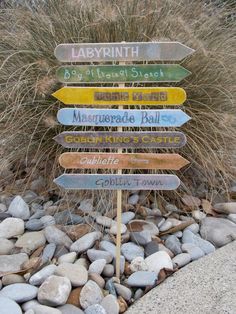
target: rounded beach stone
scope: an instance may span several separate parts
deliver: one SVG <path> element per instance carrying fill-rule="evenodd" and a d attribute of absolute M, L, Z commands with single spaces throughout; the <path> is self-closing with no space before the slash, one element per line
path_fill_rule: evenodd
<path fill-rule="evenodd" d="M 106 251 L 98 250 L 94 249 L 90 249 L 87 251 L 87 255 L 90 261 L 93 262 L 96 260 L 101 259 L 105 259 L 106 261 L 106 263 L 110 263 L 112 261 L 113 257 L 111 253 Z"/>
<path fill-rule="evenodd" d="M 78 253 L 81 253 L 92 247 L 95 243 L 98 240 L 102 237 L 102 233 L 100 232 L 95 231 L 85 235 L 73 243 L 70 248 L 70 251 L 74 251 Z"/>
<path fill-rule="evenodd" d="M 181 247 L 181 243 L 179 239 L 174 235 L 169 235 L 171 236 L 168 236 L 165 242 L 165 246 L 170 250 L 171 250 L 171 253 L 172 251 L 174 255 L 176 255 L 182 253 Z"/>
<path fill-rule="evenodd" d="M 109 231 L 114 235 L 117 235 L 117 225 L 116 223 L 112 225 Z M 120 231 L 122 235 L 123 234 L 127 231 L 127 226 L 126 228 L 125 224 L 121 224 L 120 229 L 121 227 Z"/>
<path fill-rule="evenodd" d="M 24 222 L 22 219 L 18 218 L 5 218 L 0 224 L 0 238 L 5 238 L 7 239 L 18 236 L 24 233 Z"/>
<path fill-rule="evenodd" d="M 50 276 L 54 274 L 57 268 L 57 266 L 52 264 L 43 268 L 39 271 L 35 273 L 30 277 L 29 282 L 32 285 L 40 285 Z"/>
<path fill-rule="evenodd" d="M 180 268 L 188 264 L 189 262 L 190 264 L 191 258 L 190 254 L 186 253 L 182 253 L 177 255 L 172 259 L 172 261 L 173 265 L 178 267 Z"/>
<path fill-rule="evenodd" d="M 0 291 L 0 296 L 3 296 L 11 299 L 19 303 L 25 302 L 33 299 L 37 296 L 38 288 L 33 286 L 29 284 L 23 283 L 14 283 L 16 284 L 12 284 L 5 287 Z"/>
<path fill-rule="evenodd" d="M 104 216 L 97 216 L 96 219 L 97 224 L 101 225 L 105 227 L 110 227 L 115 223 L 111 218 Z"/>
<path fill-rule="evenodd" d="M 34 314 L 61 314 L 61 311 L 55 308 L 43 305 L 39 304 L 41 305 L 36 305 L 33 309 Z"/>
<path fill-rule="evenodd" d="M 126 243 L 122 244 L 121 249 L 122 254 L 123 254 L 126 259 L 127 260 L 131 262 L 133 259 L 139 256 L 144 257 L 144 249 L 141 247 L 131 242 Z"/>
<path fill-rule="evenodd" d="M 105 285 L 105 279 L 104 281 L 103 277 L 96 273 L 89 273 L 89 280 L 92 280 L 97 283 L 100 288 L 103 289 Z"/>
<path fill-rule="evenodd" d="M 25 280 L 23 276 L 16 274 L 8 274 L 10 275 L 6 275 L 2 277 L 2 284 L 5 286 L 17 283 L 25 283 Z"/>
<path fill-rule="evenodd" d="M 43 229 L 43 227 L 44 227 L 42 222 L 38 219 L 30 219 L 30 220 L 26 222 L 25 227 L 27 230 L 32 231 L 38 231 Z"/>
<path fill-rule="evenodd" d="M 20 254 L 4 255 L 0 255 L 0 270 L 2 275 L 5 273 L 13 272 L 17 272 L 21 270 L 21 267 L 23 263 L 28 261 L 29 259 L 27 254 L 23 253 L 18 253 Z"/>
<path fill-rule="evenodd" d="M 106 260 L 104 259 L 100 259 L 95 261 L 89 266 L 88 272 L 91 273 L 96 273 L 100 275 L 102 272 L 106 264 Z"/>
<path fill-rule="evenodd" d="M 190 254 L 191 260 L 193 261 L 198 259 L 204 256 L 205 254 L 201 249 L 193 244 L 189 243 L 184 243 L 186 244 L 182 244 L 182 250 L 185 254 L 186 253 Z"/>
<path fill-rule="evenodd" d="M 28 204 L 24 201 L 22 197 L 18 195 L 18 196 L 15 197 L 10 204 L 8 211 L 12 216 L 16 218 L 20 218 L 24 220 L 29 219 L 30 215 L 30 212 Z"/>
<path fill-rule="evenodd" d="M 132 297 L 132 293 L 131 289 L 130 289 L 127 287 L 123 285 L 116 283 L 114 283 L 115 288 L 118 295 L 122 297 L 127 301 L 131 301 L 130 300 Z"/>
<path fill-rule="evenodd" d="M 124 224 L 126 224 L 133 219 L 134 219 L 135 215 L 135 213 L 130 211 L 128 211 L 123 213 L 122 212 L 121 218 L 121 222 Z"/>
<path fill-rule="evenodd" d="M 23 311 L 26 312 L 26 311 L 34 308 L 35 306 L 41 304 L 35 299 L 33 300 L 31 300 L 26 302 L 21 305 Z"/>
<path fill-rule="evenodd" d="M 139 271 L 132 274 L 128 277 L 127 284 L 132 287 L 143 287 L 150 286 L 154 285 L 157 279 L 157 275 L 155 272 L 145 271 Z"/>
<path fill-rule="evenodd" d="M 0 255 L 6 255 L 10 254 L 13 248 L 14 248 L 14 244 L 13 242 L 9 240 L 4 238 L 0 238 Z"/>
<path fill-rule="evenodd" d="M 153 254 L 159 251 L 159 246 L 157 242 L 155 241 L 152 241 L 148 242 L 145 246 L 145 255 L 148 256 Z"/>
<path fill-rule="evenodd" d="M 57 309 L 61 311 L 61 314 L 83 314 L 84 312 L 82 310 L 75 306 L 71 304 L 65 304 L 65 305 L 58 307 L 59 308 Z"/>
<path fill-rule="evenodd" d="M 48 226 L 44 229 L 45 235 L 46 238 L 49 243 L 53 243 L 57 245 L 62 245 L 66 247 L 66 248 L 70 248 L 73 242 L 72 241 L 66 234 L 54 226 L 52 225 L 53 226 Z"/>
<path fill-rule="evenodd" d="M 114 274 L 114 266 L 111 264 L 106 264 L 104 267 L 102 274 L 103 276 L 108 277 L 112 277 Z"/>
<path fill-rule="evenodd" d="M 45 280 L 39 288 L 38 293 L 38 300 L 41 304 L 51 306 L 55 306 L 64 305 L 66 302 L 71 291 L 71 283 L 69 279 L 65 277 L 63 277 L 52 275 Z"/>
<path fill-rule="evenodd" d="M 80 303 L 83 309 L 85 309 L 91 305 L 95 304 L 99 304 L 102 300 L 103 298 L 103 296 L 102 292 L 100 288 L 94 281 L 90 280 L 84 285 L 80 293 Z"/>
<path fill-rule="evenodd" d="M 0 296 L 0 308 L 1 314 L 22 314 L 22 312 L 21 308 L 16 302 L 11 299 L 6 297 Z"/>
<path fill-rule="evenodd" d="M 115 296 L 111 294 L 105 296 L 100 304 L 101 304 L 104 309 L 105 309 L 106 313 L 113 314 L 119 314 L 119 305 Z"/>
<path fill-rule="evenodd" d="M 158 275 L 161 269 L 165 268 L 169 269 L 173 269 L 173 265 L 170 257 L 167 253 L 163 251 L 159 251 L 145 258 L 145 261 L 148 267 L 148 270 L 152 272 L 154 272 Z"/>
<path fill-rule="evenodd" d="M 67 277 L 71 282 L 72 286 L 76 287 L 81 286 L 83 286 L 88 280 L 88 272 L 85 267 L 81 266 L 83 265 L 67 263 L 61 263 L 57 268 L 55 272 L 56 275 Z"/>
<path fill-rule="evenodd" d="M 19 237 L 15 244 L 15 247 L 22 248 L 26 253 L 30 253 L 30 252 L 35 250 L 46 243 L 46 239 L 43 231 L 36 231 L 34 232 L 27 232 L 23 234 L 23 235 Z"/>
<path fill-rule="evenodd" d="M 135 205 L 138 203 L 139 199 L 139 195 L 137 194 L 131 194 L 133 195 L 129 196 L 128 200 L 128 204 Z"/>
<path fill-rule="evenodd" d="M 84 313 L 87 314 L 108 314 L 104 308 L 99 304 L 94 304 L 90 306 L 85 309 Z"/>
<path fill-rule="evenodd" d="M 207 254 L 211 253 L 215 251 L 215 248 L 213 244 L 208 241 L 205 240 L 201 238 L 201 237 L 194 234 L 190 231 L 188 230 L 184 230 L 182 239 L 182 243 L 190 243 L 194 244 L 202 250 L 206 254 Z M 204 221 L 206 218 L 203 220 Z M 221 218 L 216 218 L 219 219 Z"/>
<path fill-rule="evenodd" d="M 77 253 L 75 252 L 71 252 L 60 256 L 58 259 L 58 264 L 65 263 L 74 263 L 75 259 L 76 259 Z"/>
<path fill-rule="evenodd" d="M 112 258 L 116 257 L 116 246 L 112 243 L 108 241 L 101 241 L 100 244 L 100 249 L 108 252 L 114 257 Z"/>
<path fill-rule="evenodd" d="M 145 261 L 144 262 L 144 258 L 139 256 L 139 257 L 134 258 L 129 266 L 129 267 L 132 272 L 141 271 L 148 271 L 148 267 Z"/>

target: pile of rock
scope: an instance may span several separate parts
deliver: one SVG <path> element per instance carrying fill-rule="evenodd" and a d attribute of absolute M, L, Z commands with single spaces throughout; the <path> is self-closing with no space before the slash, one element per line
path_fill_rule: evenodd
<path fill-rule="evenodd" d="M 23 198 L 19 195 L 14 197 L 1 197 L 0 210 L 0 270 L 1 278 L 0 303 L 1 313 L 53 314 L 60 313 L 113 314 L 126 312 L 127 307 L 170 274 L 179 268 L 212 252 L 218 247 L 225 245 L 236 238 L 236 203 L 226 203 L 214 205 L 214 215 L 219 217 L 209 217 L 195 198 L 192 213 L 187 215 L 171 204 L 167 204 L 165 216 L 157 207 L 155 203 L 150 204 L 150 208 L 139 205 L 141 195 L 137 192 L 130 196 L 125 210 L 122 214 L 122 224 L 121 229 L 122 237 L 120 269 L 121 273 L 120 280 L 115 277 L 116 248 L 115 241 L 117 231 L 116 216 L 103 216 L 95 211 L 90 199 L 81 201 L 77 212 L 65 209 L 58 212 L 58 204 L 51 201 L 43 202 L 31 193 L 26 194 Z M 190 202 L 186 197 L 182 200 L 185 205 Z"/>

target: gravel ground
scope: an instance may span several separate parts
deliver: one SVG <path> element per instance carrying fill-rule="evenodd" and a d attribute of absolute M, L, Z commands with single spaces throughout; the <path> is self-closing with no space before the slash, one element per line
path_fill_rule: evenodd
<path fill-rule="evenodd" d="M 211 254 L 188 265 L 176 273 L 159 286 L 152 290 L 132 306 L 126 313 L 129 314 L 145 313 L 152 314 L 205 314 L 211 313 L 218 314 L 236 314 L 236 308 L 236 240 Z"/>

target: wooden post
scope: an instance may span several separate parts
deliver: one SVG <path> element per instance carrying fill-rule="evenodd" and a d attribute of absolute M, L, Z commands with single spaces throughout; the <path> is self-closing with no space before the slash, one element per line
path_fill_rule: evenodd
<path fill-rule="evenodd" d="M 117 193 L 117 218 L 116 216 L 117 222 L 117 227 L 116 246 L 116 276 L 119 280 L 120 276 L 120 262 L 121 238 L 121 224 L 122 204 L 122 190 L 118 190 Z M 119 132 L 122 132 L 123 130 L 122 126 L 121 126 L 117 128 L 118 133 Z M 119 87 L 123 87 L 126 85 L 123 83 L 118 84 Z M 122 154 L 122 148 L 118 148 L 118 153 Z M 120 175 L 122 174 L 122 169 L 119 169 L 117 173 Z M 123 109 L 123 105 L 119 105 L 119 109 L 121 110 Z M 123 65 L 126 63 L 124 62 L 119 62 L 119 65 Z"/>

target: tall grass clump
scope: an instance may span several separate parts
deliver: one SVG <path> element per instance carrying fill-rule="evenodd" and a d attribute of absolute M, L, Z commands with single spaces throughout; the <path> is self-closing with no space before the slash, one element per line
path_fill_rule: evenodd
<path fill-rule="evenodd" d="M 0 33 L 1 37 L 0 58 L 0 124 L 1 132 L 0 169 L 19 169 L 22 160 L 27 170 L 23 175 L 26 181 L 33 177 L 35 169 L 42 169 L 50 184 L 54 177 L 60 173 L 57 162 L 57 157 L 64 150 L 51 139 L 65 129 L 56 122 L 56 113 L 61 105 L 50 95 L 61 86 L 56 79 L 55 72 L 59 64 L 54 55 L 54 48 L 60 43 L 83 42 L 157 41 L 179 41 L 196 50 L 194 54 L 182 63 L 193 74 L 178 84 L 168 84 L 182 87 L 187 91 L 187 99 L 184 109 L 193 119 L 180 129 L 186 134 L 189 143 L 179 151 L 192 165 L 177 173 L 182 179 L 183 187 L 197 188 L 201 182 L 209 188 L 219 188 L 222 182 L 227 185 L 234 168 L 234 150 L 236 150 L 236 106 L 235 102 L 236 88 L 236 30 L 234 21 L 227 22 L 227 17 L 234 13 L 232 6 L 218 6 L 198 0 L 127 0 L 50 0 L 46 1 L 35 1 L 32 7 L 28 1 L 22 1 L 23 5 L 8 4 L 2 7 L 0 14 Z"/>

